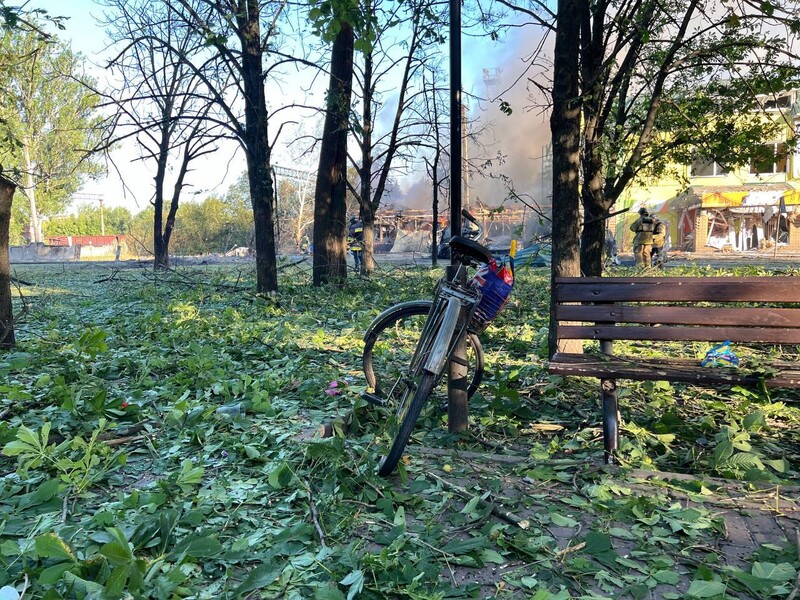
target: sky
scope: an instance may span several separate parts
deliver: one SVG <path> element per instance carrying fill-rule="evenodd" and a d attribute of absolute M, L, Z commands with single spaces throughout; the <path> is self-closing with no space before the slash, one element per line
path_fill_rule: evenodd
<path fill-rule="evenodd" d="M 524 109 L 526 90 L 520 85 L 512 92 L 503 92 L 523 69 L 519 48 L 530 43 L 530 32 L 522 28 L 513 31 L 504 44 L 462 36 L 463 55 L 462 78 L 465 97 L 502 95 L 504 100 L 510 100 L 516 111 L 511 116 L 501 115 L 496 103 L 469 101 L 470 119 L 480 119 L 482 126 L 490 125 L 482 137 L 486 156 L 504 153 L 506 157 L 501 166 L 495 159 L 488 171 L 497 174 L 500 170 L 513 175 L 518 189 L 539 197 L 541 168 L 541 145 L 547 142 L 546 119 L 529 114 Z M 135 213 L 147 207 L 152 196 L 152 172 L 148 165 L 138 160 L 133 142 L 123 145 L 113 153 L 114 165 L 109 165 L 109 175 L 100 180 L 86 182 L 80 193 L 103 198 L 106 206 L 123 206 Z M 104 79 L 102 61 L 109 56 L 105 33 L 94 17 L 102 15 L 102 9 L 91 0 L 30 0 L 30 7 L 43 8 L 51 14 L 69 17 L 59 37 L 70 41 L 74 49 L 83 53 L 94 66 L 89 67 L 90 73 L 98 79 Z M 184 192 L 184 199 L 203 198 L 213 194 L 222 195 L 245 170 L 244 157 L 231 141 L 215 153 L 194 164 L 194 171 L 187 180 L 190 185 Z M 416 173 L 400 178 L 400 202 L 414 206 L 425 201 L 430 194 Z M 471 179 L 470 197 L 479 197 L 485 202 L 496 203 L 506 194 L 501 183 L 486 177 Z M 300 162 L 287 151 L 279 148 L 274 156 L 274 164 L 312 170 L 315 165 L 308 158 Z M 494 76 L 487 85 L 484 68 Z M 88 201 L 79 197 L 75 204 Z M 467 152 L 477 153 L 477 147 Z"/>

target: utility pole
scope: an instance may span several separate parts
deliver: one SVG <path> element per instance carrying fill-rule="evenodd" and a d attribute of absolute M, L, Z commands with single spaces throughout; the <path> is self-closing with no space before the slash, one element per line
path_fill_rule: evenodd
<path fill-rule="evenodd" d="M 99 201 L 100 215 L 101 232 L 101 236 L 105 236 L 104 210 L 104 201 L 102 197 L 101 197 Z"/>
<path fill-rule="evenodd" d="M 450 107 L 450 148 L 451 152 L 450 175 L 450 218 L 451 236 L 460 236 L 462 231 L 462 186 L 465 182 L 462 151 L 463 137 L 463 108 L 461 96 L 461 0 L 449 0 L 450 21 L 449 26 Z M 448 428 L 451 433 L 466 431 L 468 424 L 467 366 L 466 355 L 466 337 L 462 336 L 453 353 L 448 368 Z M 451 251 L 451 263 L 448 267 L 447 276 L 453 278 L 458 270 L 458 264 Z"/>
<path fill-rule="evenodd" d="M 468 211 L 470 208 L 470 198 L 468 178 L 468 136 L 466 135 L 467 129 L 467 107 L 465 103 L 461 103 L 460 108 L 460 115 L 462 126 L 462 134 L 461 138 L 462 142 L 462 176 L 463 204 Z"/>

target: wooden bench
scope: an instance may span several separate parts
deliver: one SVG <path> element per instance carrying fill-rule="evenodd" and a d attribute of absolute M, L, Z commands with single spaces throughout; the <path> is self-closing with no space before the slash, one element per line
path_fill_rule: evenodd
<path fill-rule="evenodd" d="M 597 341 L 596 346 L 583 353 L 555 353 L 551 358 L 548 371 L 553 374 L 599 378 L 601 383 L 604 446 L 606 462 L 611 462 L 618 445 L 619 418 L 616 379 L 669 381 L 711 386 L 733 385 L 778 388 L 800 388 L 800 361 L 786 362 L 760 357 L 747 361 L 747 355 L 763 350 L 764 345 L 800 345 L 800 277 L 776 276 L 772 277 L 724 277 L 702 278 L 674 277 L 618 277 L 556 278 L 553 297 L 557 339 L 565 340 Z M 703 347 L 728 340 L 741 360 L 740 367 L 701 367 L 701 357 L 673 357 L 667 342 L 704 342 Z M 629 351 L 625 354 L 614 354 L 615 340 L 628 340 Z M 654 342 L 646 348 L 648 356 L 641 356 L 636 342 Z"/>

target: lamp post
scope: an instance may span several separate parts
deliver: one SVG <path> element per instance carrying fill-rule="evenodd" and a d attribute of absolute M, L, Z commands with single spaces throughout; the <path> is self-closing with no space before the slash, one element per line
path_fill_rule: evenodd
<path fill-rule="evenodd" d="M 450 217 L 451 237 L 461 235 L 462 185 L 463 169 L 462 143 L 463 135 L 462 127 L 461 76 L 461 0 L 449 0 L 450 23 L 449 28 L 450 105 Z M 449 372 L 448 383 L 448 428 L 451 433 L 465 431 L 468 426 L 466 340 L 463 336 L 454 350 L 448 368 Z M 451 251 L 451 263 L 448 267 L 448 276 L 453 278 L 457 269 L 457 264 Z"/>

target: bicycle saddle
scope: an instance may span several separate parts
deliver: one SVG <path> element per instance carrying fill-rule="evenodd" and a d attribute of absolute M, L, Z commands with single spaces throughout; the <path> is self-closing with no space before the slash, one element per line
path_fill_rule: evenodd
<path fill-rule="evenodd" d="M 450 239 L 449 244 L 454 257 L 460 262 L 464 264 L 469 264 L 472 260 L 481 264 L 486 264 L 490 262 L 492 258 L 492 254 L 490 250 L 477 242 L 462 236 L 456 236 Z"/>

